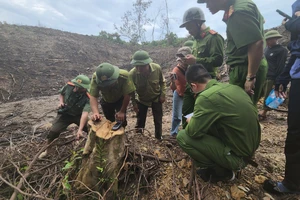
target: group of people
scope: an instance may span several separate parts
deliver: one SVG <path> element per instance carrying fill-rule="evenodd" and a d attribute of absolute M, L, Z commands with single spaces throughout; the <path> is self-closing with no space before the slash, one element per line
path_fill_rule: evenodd
<path fill-rule="evenodd" d="M 285 179 L 281 182 L 267 180 L 264 185 L 265 190 L 279 194 L 300 192 L 300 176 L 297 172 L 300 166 L 300 126 L 298 122 L 300 115 L 300 79 L 300 0 L 298 0 L 292 5 L 293 13 L 292 19 L 286 21 L 285 26 L 292 34 L 291 41 L 289 47 L 291 54 L 288 64 L 284 67 L 287 56 L 287 50 L 277 43 L 278 39 L 282 36 L 275 30 L 264 33 L 263 25 L 265 20 L 252 0 L 197 0 L 198 4 L 205 3 L 212 14 L 224 10 L 223 20 L 226 24 L 227 44 L 225 49 L 226 63 L 229 67 L 229 84 L 217 82 L 216 70 L 224 61 L 224 40 L 222 36 L 205 25 L 205 17 L 203 11 L 198 7 L 189 8 L 184 14 L 183 22 L 179 27 L 184 28 L 194 37 L 194 41 L 188 41 L 177 51 L 177 62 L 171 74 L 171 82 L 170 87 L 173 92 L 173 99 L 171 136 L 176 137 L 179 145 L 193 160 L 198 169 L 197 172 L 204 181 L 226 181 L 234 179 L 236 172 L 244 168 L 247 164 L 256 165 L 252 158 L 260 143 L 261 133 L 259 118 L 264 119 L 268 110 L 267 106 L 258 114 L 256 104 L 263 95 L 267 96 L 274 84 L 277 95 L 285 96 L 287 85 L 291 79 L 288 119 L 288 130 L 285 149 L 286 160 Z M 101 95 L 100 103 L 105 118 L 113 122 L 116 121 L 125 127 L 127 125 L 126 112 L 130 99 L 137 114 L 136 132 L 140 133 L 144 131 L 148 108 L 152 107 L 155 129 L 155 138 L 162 139 L 162 105 L 165 101 L 166 91 L 166 83 L 160 66 L 154 63 L 146 51 L 140 50 L 133 54 L 131 63 L 133 68 L 128 72 L 109 63 L 103 63 L 98 66 L 91 80 L 86 76 L 79 75 L 60 90 L 59 114 L 55 120 L 48 136 L 48 143 L 54 140 L 69 124 L 74 123 L 78 124 L 77 138 L 81 136 L 86 127 L 88 112 L 92 111 L 92 120 L 102 120 L 98 107 L 98 99 Z M 48 153 L 42 152 L 40 159 Z M 182 122 L 182 130 L 178 129 Z"/>
<path fill-rule="evenodd" d="M 280 97 L 286 97 L 287 84 L 291 81 L 288 111 L 288 130 L 285 148 L 286 162 L 285 177 L 282 182 L 266 180 L 263 188 L 269 192 L 278 194 L 295 193 L 300 194 L 300 177 L 297 172 L 300 166 L 300 127 L 299 123 L 300 108 L 299 104 L 300 96 L 299 92 L 300 64 L 300 0 L 296 0 L 292 7 L 292 18 L 284 21 L 286 29 L 291 32 L 291 41 L 288 46 L 291 57 L 286 65 L 288 51 L 278 43 L 278 39 L 282 37 L 277 30 L 268 31 L 265 35 L 263 27 L 265 20 L 252 0 L 198 0 L 197 3 L 204 3 L 213 15 L 221 10 L 225 12 L 222 20 L 227 24 L 227 45 L 225 51 L 226 63 L 229 67 L 229 84 L 220 83 L 216 79 L 215 69 L 223 64 L 223 58 L 224 40 L 220 35 L 205 25 L 205 17 L 203 11 L 197 7 L 190 8 L 184 14 L 181 28 L 185 28 L 194 38 L 192 46 L 179 48 L 177 55 L 177 63 L 171 74 L 171 83 L 170 87 L 173 91 L 173 109 L 171 135 L 175 136 L 181 148 L 191 157 L 198 168 L 197 172 L 204 181 L 210 181 L 214 182 L 234 179 L 236 174 L 248 164 L 257 165 L 252 158 L 260 143 L 261 133 L 259 121 L 266 119 L 268 108 L 265 104 L 262 110 L 258 114 L 256 104 L 262 96 L 267 97 L 274 86 L 276 95 Z M 180 122 L 181 118 L 183 129 L 179 131 Z"/>
<path fill-rule="evenodd" d="M 78 125 L 78 130 L 76 135 L 77 139 L 83 136 L 83 131 L 87 132 L 88 113 L 92 110 L 92 120 L 96 121 L 102 119 L 98 106 L 98 99 L 101 95 L 100 104 L 105 118 L 110 121 L 120 123 L 120 126 L 126 127 L 127 123 L 126 116 L 126 111 L 131 99 L 135 113 L 137 114 L 136 132 L 141 134 L 144 130 L 147 116 L 148 107 L 152 107 L 155 129 L 155 136 L 158 140 L 162 140 L 162 118 L 163 114 L 162 105 L 165 101 L 166 89 L 166 83 L 160 65 L 154 63 L 146 51 L 140 50 L 133 54 L 131 63 L 134 67 L 130 72 L 108 63 L 101 63 L 97 68 L 91 79 L 84 75 L 79 75 L 74 79 L 67 83 L 59 92 L 59 105 L 58 114 L 47 137 L 47 143 L 49 144 L 61 134 L 70 124 L 74 123 Z M 38 157 L 41 159 L 48 155 L 47 149 Z"/>

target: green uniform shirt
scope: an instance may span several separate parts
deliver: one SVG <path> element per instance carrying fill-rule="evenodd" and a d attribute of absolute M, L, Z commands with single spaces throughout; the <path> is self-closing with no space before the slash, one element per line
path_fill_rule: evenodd
<path fill-rule="evenodd" d="M 264 20 L 258 9 L 254 3 L 250 0 L 236 0 L 232 6 L 231 12 L 234 12 L 226 20 L 224 17 L 224 20 L 227 25 L 227 38 L 228 42 L 227 43 L 226 54 L 228 57 L 227 64 L 231 66 L 244 64 L 248 65 L 248 45 L 263 39 L 264 37 L 264 30 L 263 26 Z"/>
<path fill-rule="evenodd" d="M 158 64 L 154 63 L 150 63 L 150 69 L 151 71 L 147 78 L 143 75 L 137 72 L 136 68 L 134 68 L 129 72 L 130 76 L 136 87 L 137 99 L 139 102 L 147 106 L 151 106 L 152 101 L 153 102 L 158 102 L 160 96 L 165 97 L 166 91 L 166 82 L 164 77 L 162 73 L 161 67 Z"/>
<path fill-rule="evenodd" d="M 82 114 L 82 112 L 89 112 L 91 111 L 90 102 L 89 98 L 86 92 L 81 93 L 77 92 L 73 92 L 74 86 L 67 84 L 58 92 L 62 95 L 63 95 L 64 99 L 64 104 L 66 104 L 68 108 L 68 109 L 66 112 L 66 114 L 74 116 L 77 116 Z"/>
<path fill-rule="evenodd" d="M 195 103 L 194 114 L 191 119 L 186 128 L 185 133 L 191 137 L 200 139 L 203 135 L 208 134 L 218 138 L 238 156 L 252 156 L 255 151 L 258 147 L 260 142 L 261 132 L 259 122 L 258 123 L 257 111 L 248 95 L 240 87 L 229 84 L 220 83 L 215 80 L 210 80 L 204 91 L 198 95 Z"/>
<path fill-rule="evenodd" d="M 96 73 L 93 74 L 90 89 L 90 95 L 94 97 L 99 97 L 99 91 L 101 94 L 101 96 L 104 100 L 105 101 L 109 103 L 113 103 L 117 101 L 123 96 L 131 93 L 135 91 L 135 87 L 133 83 L 130 79 L 129 74 L 126 70 L 120 69 L 119 76 L 116 84 L 111 85 L 113 86 L 104 87 L 100 87 L 97 85 L 96 78 Z"/>
<path fill-rule="evenodd" d="M 199 63 L 203 65 L 212 76 L 213 78 L 216 77 L 215 70 L 218 67 L 222 65 L 223 61 L 224 40 L 221 35 L 213 31 L 209 31 L 211 30 L 208 26 L 201 34 L 202 39 L 196 39 L 194 42 L 192 49 L 192 53 L 196 58 L 196 63 Z"/>

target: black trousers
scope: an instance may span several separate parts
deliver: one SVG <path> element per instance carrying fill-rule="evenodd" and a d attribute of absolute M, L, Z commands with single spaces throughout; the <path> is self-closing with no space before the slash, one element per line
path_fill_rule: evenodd
<path fill-rule="evenodd" d="M 155 138 L 160 139 L 161 139 L 162 133 L 162 115 L 163 117 L 162 103 L 160 102 L 152 102 L 152 104 L 151 106 L 154 120 L 155 130 Z M 145 127 L 146 120 L 148 108 L 149 107 L 145 105 L 138 102 L 137 103 L 139 111 L 137 115 L 137 122 L 135 128 L 144 129 Z"/>
<path fill-rule="evenodd" d="M 289 95 L 288 116 L 288 128 L 287 137 L 285 143 L 285 154 L 286 158 L 285 173 L 285 177 L 283 181 L 285 186 L 292 190 L 296 190 L 300 191 L 300 79 L 295 79 L 291 81 L 291 86 Z"/>
<path fill-rule="evenodd" d="M 120 110 L 122 106 L 124 97 L 121 97 L 120 99 L 113 103 L 109 103 L 107 102 L 103 99 L 100 100 L 100 104 L 102 108 L 105 118 L 112 122 L 116 121 L 115 120 L 115 114 L 120 111 Z M 123 123 L 122 124 L 123 127 L 127 126 L 126 113 L 125 114 L 125 119 Z"/>

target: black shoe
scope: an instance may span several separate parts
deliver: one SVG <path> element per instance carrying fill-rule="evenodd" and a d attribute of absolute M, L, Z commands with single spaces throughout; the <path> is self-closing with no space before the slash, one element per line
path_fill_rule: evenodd
<path fill-rule="evenodd" d="M 221 174 L 223 175 L 219 175 L 215 173 L 213 174 L 212 174 L 211 178 L 211 182 L 214 183 L 221 181 L 233 181 L 235 179 L 235 175 L 234 171 L 227 169 Z"/>
<path fill-rule="evenodd" d="M 197 170 L 196 173 L 202 178 L 204 182 L 206 182 L 210 181 L 211 177 L 214 172 L 213 169 L 209 168 L 202 168 L 201 170 L 201 168 Z"/>
<path fill-rule="evenodd" d="M 277 182 L 269 179 L 265 181 L 263 185 L 263 189 L 270 193 L 279 195 L 290 194 L 300 194 L 300 191 L 296 191 L 288 189 L 286 186 L 284 186 L 282 182 Z"/>

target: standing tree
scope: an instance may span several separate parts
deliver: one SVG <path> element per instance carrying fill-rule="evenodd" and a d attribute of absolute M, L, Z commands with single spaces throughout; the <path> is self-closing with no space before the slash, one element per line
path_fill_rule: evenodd
<path fill-rule="evenodd" d="M 115 23 L 114 25 L 115 29 L 119 32 L 120 35 L 130 40 L 130 42 L 136 44 L 136 43 L 145 41 L 145 33 L 146 31 L 144 27 L 146 25 L 151 25 L 152 20 L 146 16 L 146 11 L 150 6 L 152 2 L 151 0 L 147 1 L 141 0 L 136 0 L 136 1 L 133 5 L 133 10 L 131 11 L 127 11 L 121 19 L 122 19 L 123 24 L 119 27 L 117 27 Z"/>

